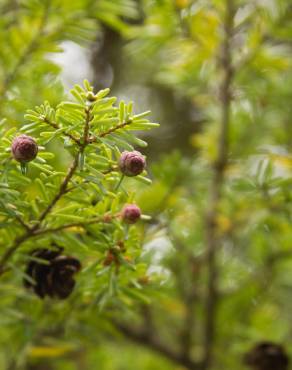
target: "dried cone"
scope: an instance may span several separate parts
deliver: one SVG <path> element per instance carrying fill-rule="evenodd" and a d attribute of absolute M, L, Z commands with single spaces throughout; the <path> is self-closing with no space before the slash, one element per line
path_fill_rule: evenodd
<path fill-rule="evenodd" d="M 244 363 L 254 370 L 288 370 L 289 359 L 286 353 L 284 348 L 280 345 L 270 342 L 260 342 L 251 349 L 244 357 Z"/>
<path fill-rule="evenodd" d="M 37 249 L 30 254 L 34 257 L 48 262 L 47 264 L 36 261 L 30 261 L 26 270 L 26 274 L 32 278 L 35 282 L 33 285 L 30 281 L 24 280 L 25 287 L 32 288 L 37 295 L 42 298 L 46 296 L 55 297 L 61 299 L 67 298 L 72 292 L 75 285 L 74 274 L 78 272 L 81 268 L 79 260 L 73 257 L 62 255 L 62 249 L 56 250 L 51 250 L 43 248 L 45 249 Z"/>

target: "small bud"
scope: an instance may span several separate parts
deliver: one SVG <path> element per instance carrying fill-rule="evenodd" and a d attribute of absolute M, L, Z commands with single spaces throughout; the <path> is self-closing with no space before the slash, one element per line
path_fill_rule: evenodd
<path fill-rule="evenodd" d="M 112 221 L 113 217 L 111 214 L 105 214 L 103 218 L 103 222 L 106 223 L 110 223 Z"/>
<path fill-rule="evenodd" d="M 91 102 L 96 101 L 96 95 L 91 91 L 89 91 L 86 96 L 86 99 Z"/>
<path fill-rule="evenodd" d="M 133 224 L 137 222 L 140 219 L 141 215 L 141 211 L 139 207 L 134 204 L 127 204 L 129 205 L 125 205 L 121 213 L 121 217 L 123 221 L 129 224 Z"/>
<path fill-rule="evenodd" d="M 121 252 L 125 252 L 126 251 L 126 247 L 124 242 L 123 241 L 119 241 L 118 240 L 117 245 L 119 248 Z"/>
<path fill-rule="evenodd" d="M 142 173 L 145 168 L 146 164 L 145 158 L 144 157 L 140 152 L 136 151 L 128 152 L 130 151 L 124 151 L 121 155 L 120 159 L 119 160 L 119 168 L 121 172 L 125 175 L 130 177 L 140 175 L 138 174 Z"/>
<path fill-rule="evenodd" d="M 112 263 L 116 261 L 116 256 L 110 251 L 109 251 L 106 256 L 103 262 L 103 263 L 104 266 L 108 266 L 112 264 Z"/>
<path fill-rule="evenodd" d="M 23 163 L 24 162 L 28 162 L 33 160 L 37 156 L 38 150 L 38 146 L 34 139 L 32 137 L 25 135 L 21 135 L 17 137 L 13 140 L 13 142 L 11 148 L 13 156 L 16 160 Z"/>

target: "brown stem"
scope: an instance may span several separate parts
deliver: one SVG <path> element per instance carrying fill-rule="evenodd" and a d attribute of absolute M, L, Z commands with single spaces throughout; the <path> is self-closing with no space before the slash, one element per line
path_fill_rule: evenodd
<path fill-rule="evenodd" d="M 105 223 L 109 222 L 118 215 L 107 215 L 105 216 L 92 219 L 85 222 L 78 222 L 62 225 L 58 227 L 52 228 L 42 229 L 36 228 L 38 229 L 33 230 L 33 228 L 27 230 L 27 233 L 23 235 L 16 239 L 14 243 L 6 252 L 3 256 L 0 261 L 0 276 L 6 271 L 5 267 L 6 263 L 22 243 L 30 238 L 37 237 L 41 235 L 49 233 L 53 233 L 67 229 L 73 227 L 83 227 L 94 224 L 103 222 Z"/>
<path fill-rule="evenodd" d="M 19 248 L 21 244 L 30 238 L 33 237 L 40 227 L 41 222 L 42 222 L 57 202 L 62 196 L 66 191 L 67 186 L 69 182 L 77 168 L 78 164 L 78 158 L 79 152 L 78 152 L 69 170 L 60 187 L 58 192 L 50 203 L 47 207 L 41 214 L 38 219 L 36 224 L 24 234 L 17 238 L 14 242 L 11 247 L 9 247 L 3 255 L 0 261 L 0 275 L 2 275 L 5 270 L 5 266 L 7 262 L 18 248 Z"/>
<path fill-rule="evenodd" d="M 26 233 L 19 237 L 15 239 L 15 240 L 11 247 L 9 247 L 3 255 L 0 261 L 0 275 L 2 275 L 6 270 L 6 264 L 11 257 L 14 253 L 24 241 L 25 241 L 32 235 L 32 231 L 27 231 Z"/>
<path fill-rule="evenodd" d="M 184 298 L 185 311 L 185 315 L 180 339 L 181 349 L 182 354 L 186 357 L 189 357 L 191 354 L 193 334 L 195 326 L 195 309 L 198 295 L 194 288 L 193 288 L 186 292 Z M 195 280 L 195 274 L 192 273 L 191 276 L 194 282 Z"/>
<path fill-rule="evenodd" d="M 30 226 L 27 224 L 26 223 L 18 214 L 15 214 L 15 217 L 20 224 L 22 226 L 23 226 L 24 229 L 29 232 L 30 230 Z"/>
<path fill-rule="evenodd" d="M 76 143 L 76 144 L 80 146 L 81 145 L 80 140 L 73 135 L 67 132 L 63 132 L 63 135 L 66 136 Z M 59 125 L 55 122 L 49 121 L 49 119 L 48 118 L 44 118 L 43 122 L 47 123 L 50 126 L 57 130 L 59 130 L 60 129 Z"/>
<path fill-rule="evenodd" d="M 131 124 L 132 122 L 133 121 L 129 120 L 124 122 L 116 126 L 111 128 L 104 132 L 99 134 L 98 137 L 104 137 L 116 131 L 125 127 L 126 126 Z M 94 138 L 89 138 L 89 143 L 93 143 L 96 142 L 97 139 L 93 137 Z"/>
<path fill-rule="evenodd" d="M 119 215 L 106 215 L 102 217 L 98 217 L 82 222 L 78 222 L 57 226 L 59 227 L 52 228 L 40 229 L 34 232 L 33 236 L 37 236 L 49 233 L 53 233 L 55 232 L 62 231 L 62 230 L 74 227 L 83 227 L 94 224 L 101 223 L 107 223 L 111 221 L 113 219 Z"/>
<path fill-rule="evenodd" d="M 78 184 L 69 188 L 66 189 L 66 194 L 71 192 L 80 186 L 84 185 L 88 183 L 90 183 L 90 181 L 89 180 L 85 180 L 80 184 Z M 106 175 L 111 173 L 112 172 L 117 170 L 118 168 L 114 166 L 106 170 L 102 171 L 101 172 L 102 175 Z"/>
<path fill-rule="evenodd" d="M 177 352 L 172 348 L 171 348 L 164 343 L 158 338 L 157 333 L 152 333 L 153 335 L 149 336 L 148 331 L 140 328 L 135 328 L 132 326 L 128 326 L 124 324 L 115 322 L 114 324 L 117 329 L 127 338 L 135 343 L 139 344 L 152 350 L 183 367 L 190 370 L 202 370 L 201 363 L 196 362 L 188 357 L 181 356 L 181 354 Z"/>
<path fill-rule="evenodd" d="M 69 170 L 60 187 L 58 192 L 44 211 L 43 211 L 38 220 L 38 223 L 34 226 L 33 231 L 36 231 L 39 227 L 39 225 L 45 218 L 50 212 L 55 205 L 59 200 L 66 192 L 67 187 L 76 170 L 78 166 L 79 156 L 79 152 L 78 152 L 75 157 L 73 162 Z"/>
<path fill-rule="evenodd" d="M 182 242 L 169 230 L 168 231 L 169 237 L 176 249 L 176 253 L 183 257 L 183 264 L 175 259 L 171 265 L 171 270 L 175 277 L 180 298 L 184 306 L 184 313 L 179 338 L 178 337 L 182 356 L 186 357 L 190 357 L 193 343 L 193 335 L 196 321 L 195 312 L 196 304 L 198 301 L 199 296 L 196 285 L 193 283 L 198 280 L 201 261 L 199 262 L 198 257 L 194 257 Z"/>
<path fill-rule="evenodd" d="M 228 152 L 229 148 L 228 137 L 230 121 L 231 93 L 231 88 L 233 77 L 233 71 L 231 49 L 231 44 L 233 33 L 233 22 L 235 9 L 234 8 L 233 0 L 226 0 L 226 11 L 224 23 L 224 38 L 222 46 L 221 66 L 223 74 L 223 78 L 220 91 L 221 113 L 221 124 L 218 144 L 217 159 L 213 167 L 213 178 L 210 187 L 209 207 L 206 216 L 206 248 L 207 280 L 207 293 L 205 305 L 206 316 L 205 329 L 205 335 L 203 369 L 205 370 L 210 368 L 212 364 L 214 343 L 215 339 L 215 329 L 218 298 L 217 279 L 218 281 L 217 250 L 219 241 L 216 232 L 216 222 L 218 214 L 218 207 L 221 197 L 222 189 L 224 182 L 224 173 L 228 163 Z"/>
<path fill-rule="evenodd" d="M 90 109 L 86 107 L 86 116 L 84 130 L 83 138 L 83 142 L 84 143 L 80 144 L 79 150 L 76 154 L 73 162 L 69 170 L 60 187 L 58 192 L 50 203 L 40 216 L 37 223 L 32 229 L 34 232 L 38 229 L 40 224 L 45 218 L 62 196 L 66 193 L 67 187 L 70 181 L 78 168 L 79 160 L 80 155 L 83 154 L 85 149 L 88 144 L 88 138 L 90 118 Z"/>

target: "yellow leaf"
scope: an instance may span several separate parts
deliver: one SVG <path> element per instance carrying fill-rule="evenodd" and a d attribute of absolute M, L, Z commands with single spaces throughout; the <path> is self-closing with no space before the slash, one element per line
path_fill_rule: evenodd
<path fill-rule="evenodd" d="M 232 226 L 231 220 L 227 217 L 223 215 L 218 215 L 216 221 L 216 225 L 217 223 L 218 229 L 222 232 L 226 232 L 230 231 L 230 230 Z"/>
<path fill-rule="evenodd" d="M 51 347 L 43 346 L 35 346 L 30 348 L 28 355 L 33 358 L 40 358 L 45 357 L 43 358 L 52 357 L 59 357 L 64 355 L 72 350 L 72 346 L 49 346 Z"/>
<path fill-rule="evenodd" d="M 70 231 L 76 233 L 85 233 L 85 232 L 84 228 L 75 226 L 73 227 L 67 228 L 67 231 Z"/>
<path fill-rule="evenodd" d="M 292 166 L 292 158 L 291 156 L 275 154 L 270 154 L 269 156 L 274 162 L 275 163 L 286 168 L 291 168 Z"/>
<path fill-rule="evenodd" d="M 177 8 L 178 7 L 180 9 L 186 8 L 189 4 L 189 0 L 175 0 L 175 4 Z"/>

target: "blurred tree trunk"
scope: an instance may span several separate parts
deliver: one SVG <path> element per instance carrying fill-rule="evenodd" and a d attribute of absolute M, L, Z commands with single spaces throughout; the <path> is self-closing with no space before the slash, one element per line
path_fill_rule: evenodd
<path fill-rule="evenodd" d="M 202 125 L 203 120 L 201 115 L 191 99 L 178 95 L 175 91 L 152 80 L 141 81 L 140 71 L 137 71 L 137 79 L 129 78 L 127 73 L 128 65 L 123 49 L 124 41 L 119 33 L 103 25 L 103 31 L 99 36 L 92 50 L 91 62 L 94 75 L 94 85 L 97 90 L 110 86 L 115 94 L 126 92 L 131 86 L 135 85 L 147 90 L 148 105 L 152 106 L 152 114 L 154 121 L 158 121 L 161 125 L 154 133 L 146 136 L 149 146 L 144 153 L 150 156 L 157 157 L 157 154 L 167 153 L 171 150 L 178 149 L 185 155 L 192 155 L 194 152 L 190 139 L 192 135 L 200 130 Z"/>

